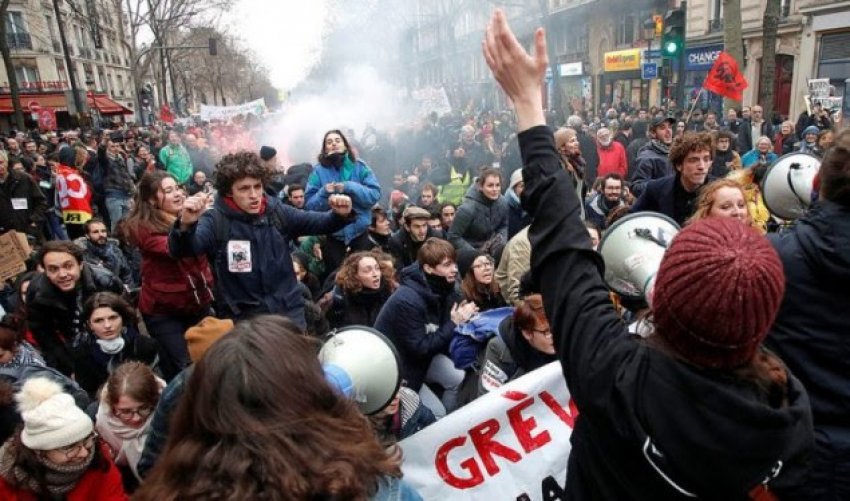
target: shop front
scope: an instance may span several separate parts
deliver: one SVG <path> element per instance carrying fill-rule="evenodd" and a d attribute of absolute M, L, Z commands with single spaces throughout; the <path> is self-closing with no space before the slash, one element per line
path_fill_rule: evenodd
<path fill-rule="evenodd" d="M 716 44 L 699 47 L 693 47 L 685 49 L 685 93 L 689 107 L 699 97 L 696 107 L 704 111 L 712 110 L 719 113 L 722 118 L 722 97 L 709 91 L 705 91 L 700 94 L 703 83 L 715 61 L 723 50 L 723 44 Z"/>
<path fill-rule="evenodd" d="M 642 49 L 628 49 L 618 51 L 608 52 L 604 54 L 603 68 L 604 72 L 602 82 L 602 102 L 612 106 L 624 102 L 632 107 L 647 106 L 650 94 L 650 84 L 648 80 L 643 80 L 641 73 Z"/>
<path fill-rule="evenodd" d="M 560 81 L 560 86 L 563 97 L 563 102 L 567 107 L 570 114 L 578 114 L 583 111 L 592 107 L 592 80 L 590 76 L 585 74 L 584 62 L 573 62 L 558 65 Z"/>
<path fill-rule="evenodd" d="M 44 127 L 44 123 L 39 120 L 38 115 L 46 110 L 53 114 L 54 118 L 51 130 L 55 128 L 62 129 L 73 127 L 68 102 L 73 99 L 70 91 L 60 92 L 32 92 L 22 91 L 19 95 L 19 100 L 28 127 Z M 104 93 L 97 93 L 89 92 L 86 96 L 87 105 L 93 118 L 98 123 L 102 120 L 112 121 L 121 120 L 128 115 L 132 116 L 134 112 L 109 97 Z M 10 94 L 0 93 L 0 129 L 7 131 L 13 127 L 14 119 L 14 106 Z"/>

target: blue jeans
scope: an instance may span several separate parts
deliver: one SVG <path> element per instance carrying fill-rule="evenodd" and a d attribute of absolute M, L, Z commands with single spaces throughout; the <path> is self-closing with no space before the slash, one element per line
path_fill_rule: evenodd
<path fill-rule="evenodd" d="M 62 222 L 62 218 L 51 209 L 47 211 L 46 217 L 50 240 L 69 240 L 68 234 Z"/>
<path fill-rule="evenodd" d="M 128 197 L 121 195 L 115 196 L 117 195 L 106 194 L 105 202 L 110 222 L 110 234 L 113 234 L 118 223 L 121 219 L 129 213 L 130 205 L 130 200 Z"/>

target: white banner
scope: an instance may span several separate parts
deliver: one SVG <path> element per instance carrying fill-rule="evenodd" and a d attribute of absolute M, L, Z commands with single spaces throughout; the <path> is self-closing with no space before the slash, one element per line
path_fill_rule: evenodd
<path fill-rule="evenodd" d="M 569 440 L 578 412 L 565 385 L 560 363 L 553 362 L 478 399 L 400 443 L 404 453 L 403 471 L 405 480 L 416 488 L 424 499 L 449 500 L 469 500 L 492 499 L 525 501 L 562 498 L 568 458 L 571 447 Z"/>
<path fill-rule="evenodd" d="M 213 106 L 201 104 L 200 109 L 200 118 L 205 121 L 218 120 L 225 120 L 240 115 L 253 114 L 259 116 L 263 114 L 266 108 L 264 98 L 262 98 L 250 102 L 232 106 Z"/>
<path fill-rule="evenodd" d="M 830 96 L 830 81 L 827 77 L 822 79 L 809 79 L 808 84 L 809 94 L 814 98 L 825 98 Z"/>
<path fill-rule="evenodd" d="M 416 90 L 412 92 L 412 96 L 419 104 L 420 114 L 425 115 L 434 111 L 441 115 L 450 113 L 452 110 L 445 88 L 441 86 L 439 87 L 428 87 Z"/>

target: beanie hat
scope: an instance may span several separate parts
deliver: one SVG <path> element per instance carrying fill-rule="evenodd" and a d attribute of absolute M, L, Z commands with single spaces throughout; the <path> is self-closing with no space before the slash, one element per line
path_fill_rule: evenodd
<path fill-rule="evenodd" d="M 749 227 L 731 218 L 713 217 L 695 222 L 677 234 L 664 256 L 655 281 L 652 304 L 656 332 L 668 341 L 680 355 L 698 366 L 716 368 L 734 368 L 750 360 L 765 337 L 776 316 L 784 294 L 785 280 L 782 263 L 768 240 Z"/>
<path fill-rule="evenodd" d="M 274 157 L 277 153 L 275 148 L 268 146 L 262 146 L 260 149 L 260 158 L 265 161 L 267 161 Z"/>
<path fill-rule="evenodd" d="M 24 383 L 16 398 L 24 425 L 21 435 L 21 441 L 28 448 L 34 450 L 51 450 L 68 446 L 78 442 L 89 436 L 93 430 L 92 419 L 77 407 L 71 395 L 64 393 L 60 384 L 46 377 L 32 377 Z"/>
<path fill-rule="evenodd" d="M 523 181 L 522 174 L 522 169 L 516 169 L 511 175 L 509 185 L 509 190 L 513 190 L 515 186 L 519 183 Z"/>
<path fill-rule="evenodd" d="M 486 254 L 474 248 L 464 248 L 458 252 L 456 261 L 458 268 L 459 275 L 461 279 L 466 276 L 467 272 L 471 269 L 476 259 Z"/>
<path fill-rule="evenodd" d="M 807 134 L 815 134 L 815 135 L 819 134 L 820 130 L 817 126 L 811 125 L 804 129 L 802 136 L 804 139 Z"/>
<path fill-rule="evenodd" d="M 390 199 L 391 205 L 395 206 L 399 205 L 409 198 L 407 196 L 403 191 L 397 190 L 393 190 L 390 195 Z"/>
<path fill-rule="evenodd" d="M 229 319 L 219 319 L 209 316 L 203 319 L 197 324 L 186 330 L 185 337 L 190 357 L 193 362 L 198 362 L 212 344 L 232 329 L 234 325 L 233 321 Z"/>

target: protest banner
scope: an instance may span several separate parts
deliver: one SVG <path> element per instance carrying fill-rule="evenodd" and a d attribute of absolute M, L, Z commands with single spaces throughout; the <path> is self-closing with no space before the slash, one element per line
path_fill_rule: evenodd
<path fill-rule="evenodd" d="M 253 114 L 259 116 L 265 112 L 266 107 L 264 97 L 256 100 L 238 105 L 228 106 L 213 106 L 201 104 L 200 109 L 200 118 L 205 121 L 220 120 L 227 120 L 236 116 L 241 115 Z"/>
<path fill-rule="evenodd" d="M 5 281 L 15 277 L 26 270 L 26 260 L 29 256 L 31 251 L 25 234 L 10 230 L 0 236 L 0 281 Z"/>
<path fill-rule="evenodd" d="M 468 500 L 489 499 L 535 501 L 562 499 L 572 430 L 579 412 L 570 397 L 558 362 L 554 362 L 513 381 L 478 399 L 400 443 L 405 459 L 402 467 L 405 481 L 414 486 L 425 499 Z"/>
<path fill-rule="evenodd" d="M 418 104 L 420 114 L 425 115 L 433 111 L 441 115 L 451 113 L 452 109 L 448 96 L 444 87 L 428 87 L 412 91 L 412 97 Z"/>

